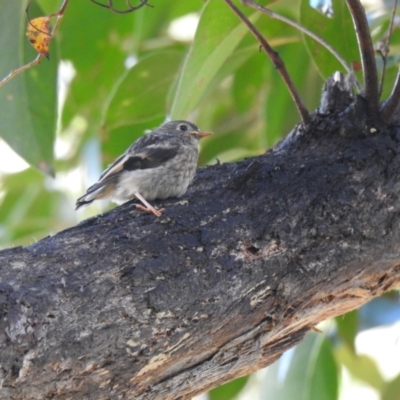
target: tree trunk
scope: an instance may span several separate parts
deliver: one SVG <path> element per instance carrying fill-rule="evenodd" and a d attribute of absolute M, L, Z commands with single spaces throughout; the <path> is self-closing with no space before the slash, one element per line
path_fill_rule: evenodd
<path fill-rule="evenodd" d="M 386 126 L 368 118 L 363 98 L 357 97 L 342 113 L 313 114 L 309 127 L 298 126 L 284 141 L 264 155 L 233 164 L 223 164 L 199 169 L 194 183 L 183 198 L 159 202 L 167 210 L 161 218 L 139 212 L 131 202 L 26 248 L 14 248 L 0 252 L 0 383 L 0 399 L 188 399 L 215 386 L 268 365 L 301 340 L 306 332 L 320 321 L 357 308 L 370 299 L 398 285 L 400 280 L 400 200 L 400 132 L 395 125 Z"/>

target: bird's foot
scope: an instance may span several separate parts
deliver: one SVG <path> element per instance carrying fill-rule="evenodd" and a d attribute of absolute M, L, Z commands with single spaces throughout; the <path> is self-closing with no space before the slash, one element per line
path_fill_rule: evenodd
<path fill-rule="evenodd" d="M 154 214 L 156 217 L 160 217 L 165 210 L 164 208 L 158 210 L 152 206 L 146 207 L 143 206 L 138 204 L 137 206 L 136 204 L 136 208 L 140 210 Z"/>

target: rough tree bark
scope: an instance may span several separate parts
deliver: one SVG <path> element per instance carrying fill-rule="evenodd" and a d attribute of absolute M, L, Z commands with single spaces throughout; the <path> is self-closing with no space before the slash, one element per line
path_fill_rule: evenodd
<path fill-rule="evenodd" d="M 266 366 L 302 339 L 305 333 L 318 322 L 358 307 L 371 298 L 398 285 L 400 280 L 400 131 L 395 124 L 387 125 L 369 117 L 363 97 L 351 99 L 345 95 L 338 110 L 328 102 L 321 113 L 315 113 L 309 126 L 298 126 L 284 141 L 264 155 L 238 163 L 217 165 L 200 169 L 194 183 L 184 198 L 161 202 L 168 210 L 158 219 L 138 211 L 129 203 L 26 248 L 14 248 L 0 252 L 0 364 L 1 380 L 0 399 L 187 399 L 224 382 Z"/>

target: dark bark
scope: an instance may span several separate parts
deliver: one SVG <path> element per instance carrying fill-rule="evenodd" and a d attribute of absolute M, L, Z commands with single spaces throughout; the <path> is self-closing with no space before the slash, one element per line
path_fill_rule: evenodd
<path fill-rule="evenodd" d="M 184 198 L 154 203 L 167 208 L 162 218 L 144 214 L 129 203 L 26 248 L 15 248 L 0 252 L 0 369 L 2 383 L 0 399 L 187 399 L 212 387 L 270 364 L 285 350 L 299 342 L 307 331 L 320 321 L 355 308 L 400 283 L 400 130 L 368 118 L 364 100 L 358 96 L 344 112 L 314 115 L 308 129 L 298 126 L 284 142 L 264 155 L 238 163 L 217 165 L 200 169 L 195 181 Z"/>

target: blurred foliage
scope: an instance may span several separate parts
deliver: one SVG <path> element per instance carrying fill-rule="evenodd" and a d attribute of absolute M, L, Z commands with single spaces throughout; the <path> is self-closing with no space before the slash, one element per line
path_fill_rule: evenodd
<path fill-rule="evenodd" d="M 359 329 L 359 315 L 357 311 L 351 311 L 344 315 L 340 316 L 336 318 L 336 322 L 338 333 L 338 335 L 345 343 L 350 348 L 353 353 L 355 352 L 355 337 Z"/>
<path fill-rule="evenodd" d="M 7 167 L 14 163 L 3 155 L 0 162 L 0 220 L 0 246 L 27 245 L 49 234 L 55 233 L 105 209 L 103 205 L 94 205 L 80 213 L 74 213 L 74 200 L 99 177 L 100 172 L 146 130 L 157 126 L 167 118 L 192 120 L 205 129 L 216 133 L 203 141 L 199 160 L 200 164 L 235 161 L 262 153 L 286 135 L 300 119 L 286 88 L 274 66 L 259 49 L 259 45 L 222 0 L 177 1 L 151 0 L 152 5 L 126 15 L 113 14 L 87 0 L 69 1 L 63 21 L 50 49 L 50 59 L 16 77 L 0 89 L 0 136 L 33 167 L 11 173 Z M 342 369 L 375 389 L 384 400 L 398 399 L 400 377 L 385 378 L 372 357 L 357 354 L 356 339 L 361 330 L 389 322 L 384 316 L 387 309 L 395 316 L 391 323 L 399 319 L 398 299 L 392 310 L 385 299 L 336 319 L 336 329 L 327 336 L 310 334 L 301 345 L 268 369 L 259 385 L 259 399 L 338 399 Z M 294 28 L 251 9 L 240 6 L 282 58 L 307 107 L 312 111 L 317 108 L 324 79 L 342 67 L 328 51 Z M 304 25 L 322 37 L 335 48 L 348 63 L 359 68 L 359 54 L 350 16 L 344 1 L 281 0 L 270 3 L 273 10 Z M 0 0 L 0 78 L 34 58 L 36 54 L 25 38 L 27 1 Z M 378 44 L 386 38 L 389 22 L 390 4 L 367 10 L 374 42 Z M 389 94 L 397 72 L 400 53 L 400 29 L 395 25 L 382 99 Z M 245 377 L 212 390 L 208 398 L 223 400 L 238 399 L 252 382 Z M 36 0 L 29 6 L 29 19 L 57 12 L 62 0 Z M 193 37 L 178 38 L 171 29 L 180 24 L 181 30 L 186 21 L 186 31 L 198 29 Z M 56 172 L 55 180 L 37 171 Z M 126 5 L 125 0 L 114 0 L 117 7 Z M 382 73 L 382 61 L 377 54 L 378 69 Z"/>
<path fill-rule="evenodd" d="M 327 13 L 317 9 L 313 8 L 308 0 L 302 0 L 300 10 L 300 21 L 302 25 L 318 35 L 333 47 L 350 66 L 353 66 L 358 78 L 360 78 L 361 63 L 360 56 L 357 46 L 357 38 L 353 27 L 351 14 L 345 2 L 341 0 L 333 0 Z M 332 71 L 341 71 L 346 74 L 346 70 L 332 54 L 320 44 L 308 36 L 304 35 L 306 46 L 318 69 L 322 76 L 326 79 L 332 74 Z"/>
<path fill-rule="evenodd" d="M 239 394 L 244 387 L 248 381 L 248 377 L 242 377 L 234 380 L 226 384 L 220 386 L 212 390 L 208 394 L 209 400 L 234 399 L 238 394 Z"/>
<path fill-rule="evenodd" d="M 260 400 L 270 400 L 268 399 L 281 400 L 295 399 L 302 400 L 336 400 L 338 395 L 339 370 L 333 354 L 332 346 L 324 336 L 313 333 L 309 333 L 300 345 L 286 353 L 280 360 L 272 365 L 268 370 L 260 388 L 261 392 Z"/>
<path fill-rule="evenodd" d="M 4 138 L 17 152 L 31 164 L 47 173 L 53 174 L 53 147 L 55 135 L 57 106 L 56 85 L 58 57 L 57 46 L 53 46 L 52 59 L 55 59 L 50 63 L 44 63 L 38 68 L 31 68 L 24 73 L 15 77 L 5 86 L 0 89 L 0 108 L 1 112 L 0 125 L 0 137 Z M 35 59 L 36 53 L 25 36 L 26 19 L 22 2 L 13 2 L 0 0 L 0 47 L 2 54 L 0 65 L 0 80 L 13 70 Z M 37 4 L 33 3 L 31 9 L 32 16 L 36 16 L 42 12 Z"/>

